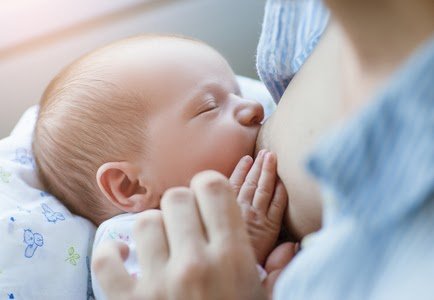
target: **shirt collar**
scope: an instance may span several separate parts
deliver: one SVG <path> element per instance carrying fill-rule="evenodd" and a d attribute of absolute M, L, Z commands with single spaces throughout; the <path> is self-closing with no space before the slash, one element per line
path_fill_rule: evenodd
<path fill-rule="evenodd" d="M 370 225 L 377 226 L 400 218 L 415 209 L 433 196 L 434 184 L 434 36 L 420 50 L 416 52 L 398 72 L 393 76 L 388 84 L 362 112 L 344 126 L 337 129 L 320 142 L 316 151 L 312 154 L 307 163 L 308 170 L 317 178 L 324 188 L 333 194 L 337 203 L 338 211 L 343 214 L 350 214 Z"/>

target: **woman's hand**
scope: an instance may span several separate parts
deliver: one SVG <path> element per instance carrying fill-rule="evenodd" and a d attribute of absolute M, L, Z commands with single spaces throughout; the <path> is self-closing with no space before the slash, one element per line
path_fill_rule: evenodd
<path fill-rule="evenodd" d="M 237 201 L 241 209 L 243 219 L 247 227 L 251 243 L 254 249 L 257 260 L 259 264 L 263 265 L 266 259 L 275 245 L 279 234 L 283 217 L 288 200 L 286 190 L 282 183 L 277 176 L 277 162 L 275 154 L 262 149 L 258 154 L 254 163 L 251 157 L 243 157 L 238 164 L 230 178 L 230 182 L 237 196 Z"/>
<path fill-rule="evenodd" d="M 213 171 L 198 173 L 192 180 L 190 188 L 172 188 L 164 194 L 161 203 L 161 210 L 151 210 L 143 212 L 139 217 L 135 228 L 134 237 L 137 244 L 137 252 L 142 274 L 140 278 L 134 278 L 127 273 L 123 264 L 128 250 L 119 245 L 108 244 L 100 246 L 94 255 L 92 267 L 98 280 L 108 299 L 265 299 L 265 293 L 260 283 L 254 256 L 232 188 L 225 176 Z"/>

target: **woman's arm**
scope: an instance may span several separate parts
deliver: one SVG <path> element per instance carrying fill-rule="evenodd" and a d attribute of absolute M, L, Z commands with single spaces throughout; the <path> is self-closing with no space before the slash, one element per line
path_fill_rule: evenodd
<path fill-rule="evenodd" d="M 285 218 L 288 229 L 297 240 L 308 234 L 320 228 L 321 220 L 321 204 L 318 187 L 304 169 L 304 160 L 318 137 L 323 132 L 339 119 L 344 108 L 340 94 L 340 60 L 341 34 L 337 25 L 332 23 L 327 29 L 317 47 L 287 88 L 275 112 L 262 127 L 257 140 L 257 151 L 264 148 L 277 153 L 278 169 L 278 174 L 286 187 L 289 198 L 289 204 Z"/>

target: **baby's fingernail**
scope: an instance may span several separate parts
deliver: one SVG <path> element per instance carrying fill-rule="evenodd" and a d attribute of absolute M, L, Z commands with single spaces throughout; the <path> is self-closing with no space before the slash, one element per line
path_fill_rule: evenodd
<path fill-rule="evenodd" d="M 242 158 L 243 162 L 247 163 L 248 162 L 252 160 L 252 157 L 248 155 L 247 155 Z"/>
<path fill-rule="evenodd" d="M 273 162 L 274 156 L 272 153 L 273 152 L 267 152 L 267 154 L 265 156 L 265 160 L 270 161 L 268 162 Z"/>

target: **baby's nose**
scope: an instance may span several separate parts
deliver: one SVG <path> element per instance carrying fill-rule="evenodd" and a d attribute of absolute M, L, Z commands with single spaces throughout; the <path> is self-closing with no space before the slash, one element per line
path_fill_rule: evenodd
<path fill-rule="evenodd" d="M 264 110 L 261 104 L 254 100 L 242 99 L 240 102 L 236 115 L 237 119 L 239 123 L 245 126 L 250 126 L 260 124 L 264 117 Z"/>

